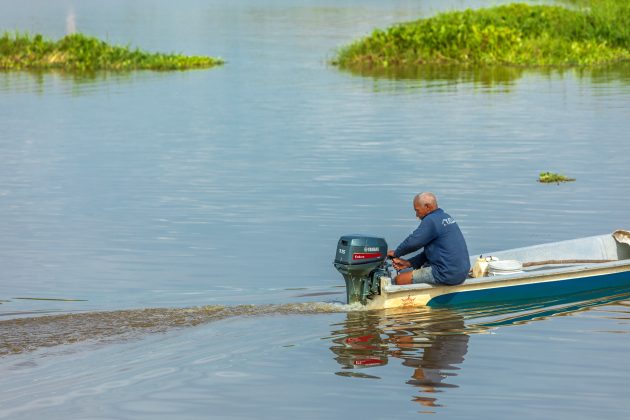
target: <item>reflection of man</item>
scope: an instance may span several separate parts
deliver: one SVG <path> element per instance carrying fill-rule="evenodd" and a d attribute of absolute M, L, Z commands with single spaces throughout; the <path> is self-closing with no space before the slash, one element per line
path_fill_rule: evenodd
<path fill-rule="evenodd" d="M 414 270 L 401 273 L 395 279 L 396 284 L 424 283 L 446 285 L 456 285 L 462 283 L 466 278 L 470 269 L 470 262 L 466 244 L 462 233 L 454 219 L 438 207 L 437 200 L 434 194 L 429 192 L 425 192 L 414 196 L 413 204 L 417 217 L 422 220 L 420 226 L 405 239 L 395 250 L 388 250 L 388 256 L 393 258 L 393 266 L 398 270 L 412 268 Z M 422 252 L 408 260 L 399 257 L 417 251 L 424 247 Z"/>
<path fill-rule="evenodd" d="M 468 349 L 469 336 L 464 333 L 465 329 L 463 318 L 455 317 L 451 320 L 423 326 L 422 332 L 413 331 L 413 335 L 394 335 L 390 339 L 398 345 L 399 351 L 394 351 L 392 355 L 403 358 L 403 365 L 414 368 L 411 378 L 407 383 L 420 388 L 423 394 L 413 397 L 415 401 L 426 407 L 438 407 L 437 398 L 427 395 L 439 392 L 439 388 L 458 388 L 455 384 L 447 382 L 449 377 L 457 376 L 455 372 L 463 361 Z M 421 357 L 409 354 L 419 347 L 419 338 L 424 338 L 422 346 L 423 350 Z"/>

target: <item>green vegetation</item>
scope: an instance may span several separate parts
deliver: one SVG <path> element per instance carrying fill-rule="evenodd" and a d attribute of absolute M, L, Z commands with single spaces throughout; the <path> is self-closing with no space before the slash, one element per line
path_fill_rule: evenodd
<path fill-rule="evenodd" d="M 186 56 L 174 54 L 149 53 L 120 46 L 113 46 L 95 38 L 80 34 L 68 35 L 55 42 L 47 39 L 41 35 L 17 34 L 4 33 L 0 40 L 0 70 L 40 70 L 59 69 L 72 72 L 90 72 L 103 70 L 112 71 L 145 70 L 180 70 L 206 68 L 212 67 L 224 63 L 221 59 L 203 56 Z"/>
<path fill-rule="evenodd" d="M 574 178 L 570 178 L 560 174 L 548 172 L 541 172 L 538 179 L 538 182 L 545 183 L 553 183 L 568 182 L 575 181 L 575 179 Z"/>
<path fill-rule="evenodd" d="M 514 4 L 485 9 L 443 13 L 430 18 L 397 25 L 385 30 L 376 30 L 369 36 L 341 49 L 333 63 L 349 69 L 401 67 L 428 64 L 546 66 L 589 66 L 630 60 L 630 2 L 626 0 L 591 0 L 590 7 L 578 7 L 582 2 L 575 2 L 573 9 L 556 6 L 535 6 L 524 4 Z"/>

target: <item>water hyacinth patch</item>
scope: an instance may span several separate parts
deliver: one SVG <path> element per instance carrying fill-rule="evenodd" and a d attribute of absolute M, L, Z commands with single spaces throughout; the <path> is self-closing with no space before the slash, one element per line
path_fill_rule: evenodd
<path fill-rule="evenodd" d="M 588 66 L 630 60 L 630 2 L 623 0 L 600 0 L 592 3 L 588 9 L 569 9 L 558 6 L 535 6 L 524 4 L 515 4 L 484 9 L 445 13 L 427 19 L 396 25 L 386 30 L 377 29 L 369 36 L 341 49 L 333 63 L 345 68 L 405 66 L 428 64 L 501 65 L 536 66 Z"/>
<path fill-rule="evenodd" d="M 563 175 L 557 173 L 545 172 L 541 172 L 539 175 L 538 182 L 543 183 L 553 183 L 568 182 L 575 181 L 575 178 L 570 178 Z"/>
<path fill-rule="evenodd" d="M 47 39 L 41 35 L 19 34 L 4 33 L 0 40 L 0 69 L 7 70 L 42 70 L 57 69 L 74 72 L 98 71 L 102 70 L 113 71 L 146 70 L 181 70 L 209 68 L 224 63 L 221 59 L 204 56 L 187 56 L 176 54 L 148 53 L 137 49 L 109 44 L 96 38 L 80 34 L 70 34 L 57 41 Z"/>

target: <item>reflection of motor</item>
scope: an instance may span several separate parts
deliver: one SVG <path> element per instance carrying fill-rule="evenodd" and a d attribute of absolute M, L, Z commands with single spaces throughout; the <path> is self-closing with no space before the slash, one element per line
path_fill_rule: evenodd
<path fill-rule="evenodd" d="M 341 324 L 339 329 L 331 331 L 333 336 L 331 350 L 336 355 L 335 359 L 344 369 L 366 368 L 388 364 L 388 345 L 382 338 L 382 333 L 378 327 L 378 323 L 381 319 L 381 315 L 363 311 L 347 312 L 347 320 Z M 364 373 L 337 372 L 337 374 L 343 376 L 371 377 Z"/>
<path fill-rule="evenodd" d="M 339 238 L 334 264 L 335 268 L 342 274 L 346 282 L 347 304 L 357 303 L 366 304 L 371 297 L 380 293 L 380 277 L 388 275 L 386 259 L 387 253 L 387 242 L 382 238 L 359 235 L 346 235 Z"/>

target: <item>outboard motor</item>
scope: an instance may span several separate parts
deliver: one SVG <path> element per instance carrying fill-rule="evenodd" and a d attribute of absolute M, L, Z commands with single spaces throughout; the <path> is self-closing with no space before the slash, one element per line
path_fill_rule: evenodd
<path fill-rule="evenodd" d="M 380 293 L 380 276 L 388 274 L 384 264 L 387 256 L 387 242 L 382 238 L 359 235 L 346 235 L 339 238 L 334 264 L 335 268 L 343 275 L 346 283 L 347 303 L 351 304 L 357 302 L 365 305 L 370 296 Z"/>

